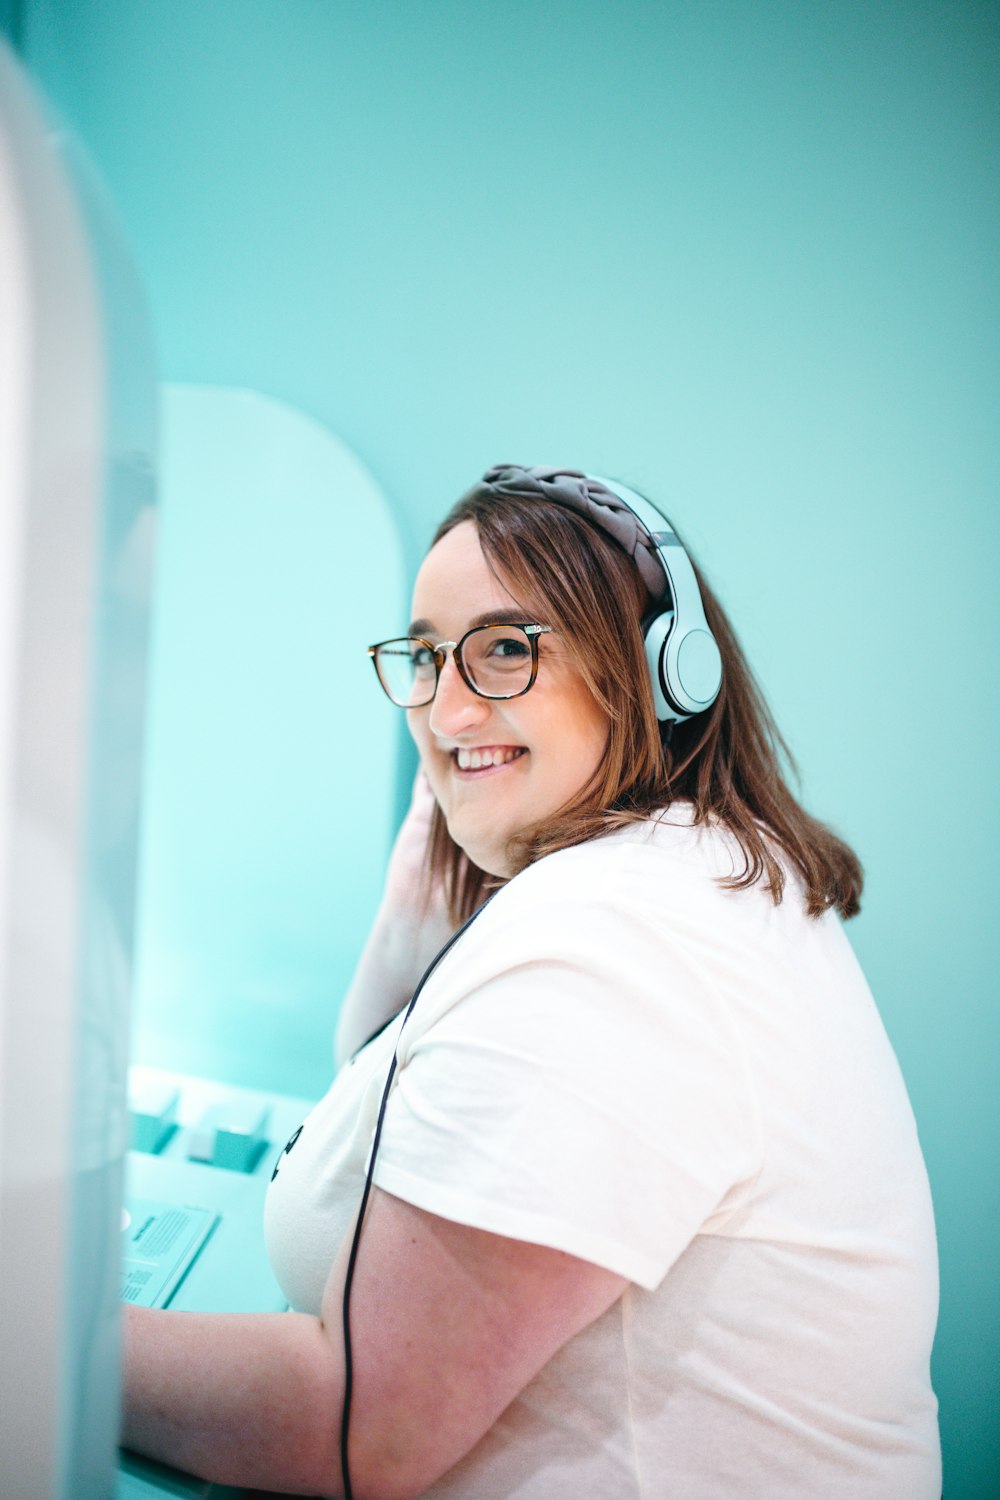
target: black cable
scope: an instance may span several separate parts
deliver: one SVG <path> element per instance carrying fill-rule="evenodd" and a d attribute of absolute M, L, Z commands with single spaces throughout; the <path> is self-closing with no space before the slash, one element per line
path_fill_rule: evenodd
<path fill-rule="evenodd" d="M 353 1387 L 353 1368 L 350 1326 L 350 1297 L 362 1229 L 373 1180 L 375 1162 L 380 1142 L 387 1104 L 397 1065 L 397 1055 L 394 1049 L 379 1108 L 365 1182 L 349 1255 L 343 1295 L 342 1314 L 345 1366 L 340 1445 L 344 1500 L 354 1500 L 349 1471 L 348 1448 L 351 1403 Z M 481 913 L 493 898 L 494 892 L 452 935 L 431 961 L 421 977 L 408 1004 L 400 1030 L 400 1035 L 427 980 L 452 947 Z"/>

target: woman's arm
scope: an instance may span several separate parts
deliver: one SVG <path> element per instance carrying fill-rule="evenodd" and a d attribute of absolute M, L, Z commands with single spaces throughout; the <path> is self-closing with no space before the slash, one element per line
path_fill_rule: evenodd
<path fill-rule="evenodd" d="M 122 1445 L 213 1481 L 307 1495 L 340 1494 L 338 1419 L 343 1389 L 343 1352 L 320 1319 L 289 1313 L 238 1315 L 159 1311 L 124 1306 L 123 1409 Z"/>
<path fill-rule="evenodd" d="M 423 882 L 426 854 L 435 799 L 423 771 L 418 771 L 414 784 L 411 805 L 397 835 L 388 866 L 383 899 L 339 1014 L 335 1042 L 335 1060 L 339 1067 L 409 1000 L 425 968 L 453 931 L 441 891 L 432 892 L 427 903 L 423 899 Z"/>
<path fill-rule="evenodd" d="M 460 1460 L 491 1427 L 508 1404 L 560 1347 L 612 1305 L 628 1284 L 621 1276 L 558 1251 L 486 1233 L 439 1218 L 374 1188 L 362 1239 L 350 1304 L 354 1369 L 350 1457 L 355 1500 L 411 1500 Z M 217 1482 L 310 1495 L 342 1495 L 338 1438 L 344 1386 L 341 1314 L 347 1245 L 331 1269 L 319 1319 L 296 1314 L 204 1316 L 126 1308 L 125 1445 Z"/>

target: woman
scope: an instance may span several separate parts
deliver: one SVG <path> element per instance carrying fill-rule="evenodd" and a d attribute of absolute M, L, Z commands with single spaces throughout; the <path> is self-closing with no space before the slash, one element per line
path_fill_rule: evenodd
<path fill-rule="evenodd" d="M 641 623 L 665 608 L 667 640 L 693 602 L 670 597 L 657 544 L 605 484 L 572 471 L 494 468 L 446 517 L 417 578 L 409 637 L 372 648 L 383 687 L 405 708 L 434 804 L 426 837 L 419 796 L 400 841 L 380 928 L 398 940 L 384 959 L 369 950 L 340 1034 L 383 1023 L 420 975 L 406 972 L 406 954 L 479 912 L 426 980 L 414 1007 L 362 1046 L 279 1159 L 267 1207 L 268 1250 L 295 1314 L 212 1319 L 129 1310 L 126 1441 L 219 1480 L 310 1494 L 344 1494 L 337 1435 L 345 1400 L 345 1325 L 350 1335 L 349 1477 L 354 1496 L 515 1497 L 854 1497 L 917 1500 L 940 1495 L 935 1403 L 927 1370 L 936 1310 L 935 1239 L 926 1177 L 899 1069 L 837 918 L 858 910 L 860 866 L 843 843 L 799 808 L 780 774 L 777 736 L 719 606 L 701 581 L 705 626 L 721 652 L 721 689 L 703 712 L 683 713 L 647 666 Z M 394 1058 L 362 1233 L 352 1234 L 386 1079 Z M 422 891 L 411 878 L 415 850 L 426 849 Z"/>

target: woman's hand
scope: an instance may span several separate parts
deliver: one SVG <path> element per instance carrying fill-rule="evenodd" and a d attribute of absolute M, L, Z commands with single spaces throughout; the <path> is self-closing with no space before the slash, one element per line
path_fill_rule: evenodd
<path fill-rule="evenodd" d="M 418 767 L 412 789 L 410 806 L 396 836 L 387 868 L 384 895 L 384 903 L 400 915 L 416 915 L 423 910 L 423 880 L 432 817 L 437 804 L 426 774 Z M 440 915 L 444 914 L 443 892 L 432 891 L 428 903 Z"/>
<path fill-rule="evenodd" d="M 453 930 L 441 889 L 426 892 L 424 872 L 435 800 L 426 776 L 419 770 L 413 786 L 411 805 L 397 835 L 388 865 L 383 899 L 338 1017 L 334 1057 L 340 1066 L 408 1001 L 425 969 Z"/>

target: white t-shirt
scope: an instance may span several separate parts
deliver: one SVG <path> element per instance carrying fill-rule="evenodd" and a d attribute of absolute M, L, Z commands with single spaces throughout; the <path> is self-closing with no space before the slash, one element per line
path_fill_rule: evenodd
<path fill-rule="evenodd" d="M 396 1020 L 345 1067 L 279 1162 L 266 1207 L 266 1238 L 275 1272 L 293 1308 L 318 1313 L 327 1273 L 357 1206 L 392 1048 L 399 1060 L 373 1180 L 383 1189 L 441 1217 L 576 1254 L 630 1278 L 624 1297 L 551 1359 L 468 1456 L 427 1492 L 437 1500 L 730 1500 L 939 1500 L 940 1458 L 929 1358 L 937 1311 L 936 1245 L 928 1184 L 905 1086 L 869 991 L 835 915 L 809 919 L 792 878 L 779 907 L 759 885 L 737 893 L 717 883 L 743 864 L 728 834 L 690 827 L 689 809 L 675 806 L 665 818 L 544 858 L 502 889 L 433 973 L 403 1029 Z"/>

